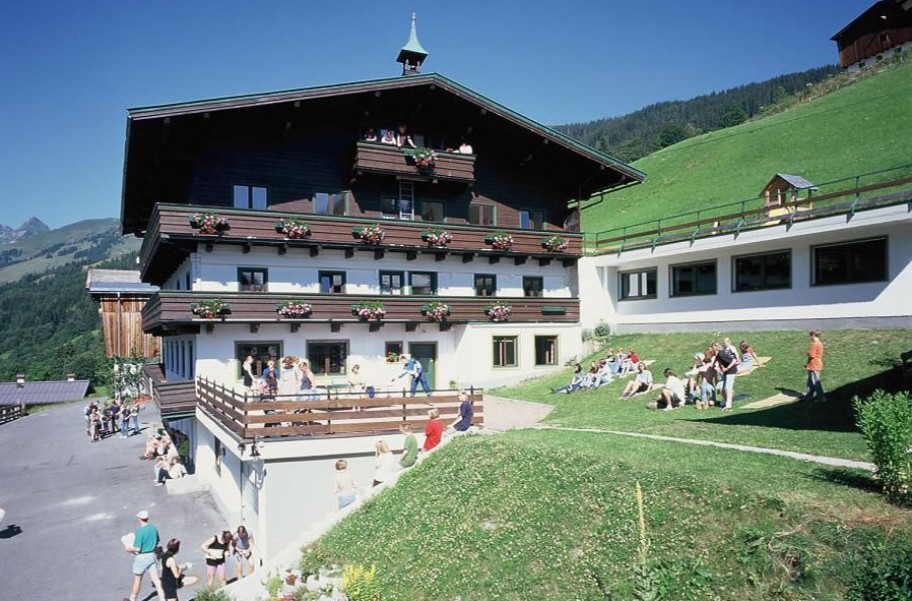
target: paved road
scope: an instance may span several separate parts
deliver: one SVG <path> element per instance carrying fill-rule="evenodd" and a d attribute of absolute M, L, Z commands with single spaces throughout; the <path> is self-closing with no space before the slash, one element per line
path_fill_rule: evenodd
<path fill-rule="evenodd" d="M 179 537 L 184 545 L 179 560 L 195 562 L 193 573 L 199 575 L 203 557 L 199 547 L 203 540 L 226 527 L 208 493 L 169 496 L 164 487 L 154 487 L 151 462 L 139 461 L 147 433 L 124 440 L 117 436 L 92 444 L 85 435 L 81 405 L 68 405 L 0 426 L 0 506 L 7 511 L 0 528 L 0 601 L 52 601 L 120 600 L 129 594 L 131 557 L 125 553 L 119 538 L 136 528 L 135 513 L 147 508 L 163 539 Z M 152 404 L 140 415 L 144 428 L 160 419 Z M 146 577 L 140 599 L 148 597 L 152 590 Z M 191 596 L 187 590 L 181 594 L 185 601 Z M 21 528 L 18 533 L 9 526 Z"/>

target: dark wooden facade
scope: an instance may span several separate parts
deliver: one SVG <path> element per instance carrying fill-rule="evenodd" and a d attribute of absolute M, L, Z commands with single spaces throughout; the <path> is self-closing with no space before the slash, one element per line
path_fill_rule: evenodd
<path fill-rule="evenodd" d="M 151 298 L 143 310 L 143 323 L 147 332 L 160 333 L 193 333 L 210 324 L 239 323 L 256 325 L 264 323 L 286 323 L 295 331 L 302 323 L 335 325 L 364 323 L 352 312 L 352 306 L 362 301 L 382 302 L 387 315 L 375 327 L 381 327 L 383 323 L 400 323 L 410 324 L 433 323 L 421 313 L 421 306 L 434 301 L 442 301 L 450 307 L 451 314 L 443 325 L 444 329 L 453 324 L 491 321 L 484 308 L 497 301 L 510 305 L 513 310 L 508 321 L 512 323 L 556 322 L 575 323 L 579 320 L 579 300 L 574 298 L 518 297 L 466 297 L 376 296 L 333 294 L 217 293 L 209 292 L 162 291 Z M 228 304 L 229 311 L 214 319 L 201 318 L 191 313 L 191 304 L 217 298 Z M 274 305 L 285 301 L 294 301 L 312 304 L 313 313 L 307 318 L 292 318 L 279 316 Z"/>
<path fill-rule="evenodd" d="M 837 43 L 841 67 L 845 68 L 878 56 L 888 51 L 893 50 L 912 40 L 912 10 L 906 10 L 901 3 L 894 0 L 880 0 L 873 5 L 831 38 Z"/>
<path fill-rule="evenodd" d="M 119 295 L 105 295 L 97 298 L 104 336 L 106 356 L 110 358 L 117 356 L 123 357 L 134 356 L 146 358 L 157 357 L 160 351 L 158 337 L 143 332 L 142 311 L 148 296 L 138 297 L 126 297 Z"/>
<path fill-rule="evenodd" d="M 219 235 L 203 235 L 191 226 L 189 220 L 200 208 L 171 205 L 157 205 L 152 212 L 140 255 L 143 280 L 161 285 L 183 259 L 201 245 L 211 247 L 217 244 L 226 244 L 248 249 L 258 246 L 274 247 L 277 253 L 285 253 L 290 248 L 307 248 L 313 256 L 327 248 L 347 249 L 347 258 L 363 258 L 366 252 L 376 259 L 382 259 L 386 252 L 403 253 L 411 257 L 424 253 L 433 254 L 442 260 L 451 255 L 459 255 L 464 263 L 472 260 L 525 262 L 527 258 L 544 264 L 553 260 L 571 264 L 582 254 L 581 233 L 560 233 L 569 245 L 560 252 L 551 252 L 541 244 L 552 232 L 449 224 L 442 225 L 454 238 L 445 248 L 432 247 L 422 240 L 422 232 L 436 225 L 423 222 L 356 218 L 341 219 L 333 216 L 309 215 L 305 218 L 298 214 L 267 211 L 242 211 L 230 209 L 218 211 L 217 215 L 229 218 L 230 228 Z M 312 233 L 307 239 L 289 240 L 276 227 L 276 222 L 285 217 L 300 218 L 310 225 Z M 358 242 L 353 236 L 352 228 L 380 224 L 386 235 L 383 243 L 375 246 Z M 509 231 L 515 243 L 509 251 L 496 251 L 484 240 L 493 231 Z"/>

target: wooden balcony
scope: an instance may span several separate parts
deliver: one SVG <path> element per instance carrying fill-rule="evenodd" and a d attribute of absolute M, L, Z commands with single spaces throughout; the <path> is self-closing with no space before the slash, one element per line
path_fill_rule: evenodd
<path fill-rule="evenodd" d="M 359 141 L 356 146 L 355 161 L 353 167 L 354 174 L 373 173 L 407 177 L 411 179 L 422 179 L 471 183 L 475 180 L 474 171 L 475 155 L 466 155 L 449 153 L 438 151 L 434 167 L 430 170 L 422 170 L 417 167 L 411 155 L 411 149 L 403 149 L 395 146 L 372 142 Z"/>
<path fill-rule="evenodd" d="M 153 399 L 157 404 L 163 418 L 170 418 L 185 417 L 194 413 L 197 403 L 194 380 L 184 380 L 169 382 L 165 378 L 163 366 L 159 364 L 145 364 L 142 369 Z"/>
<path fill-rule="evenodd" d="M 344 249 L 346 259 L 368 253 L 381 260 L 387 252 L 405 253 L 411 259 L 422 253 L 435 255 L 438 260 L 444 260 L 451 255 L 460 256 L 465 263 L 477 259 L 490 261 L 511 260 L 520 265 L 530 259 L 545 264 L 556 260 L 571 266 L 582 254 L 582 233 L 538 231 L 454 224 L 360 218 L 267 211 L 235 210 L 230 208 L 157 204 L 151 216 L 139 256 L 143 281 L 161 285 L 191 252 L 195 252 L 200 244 L 211 249 L 216 245 L 234 245 L 246 252 L 255 246 L 273 248 L 281 255 L 291 248 L 307 248 L 313 257 L 325 249 Z M 219 235 L 204 235 L 190 225 L 189 217 L 204 210 L 229 219 L 230 227 Z M 276 222 L 284 218 L 296 218 L 308 224 L 313 232 L 307 239 L 288 240 L 276 227 Z M 352 229 L 379 224 L 385 233 L 383 244 L 369 245 L 359 241 L 352 235 Z M 431 247 L 422 238 L 422 232 L 435 227 L 444 229 L 452 235 L 452 241 L 445 247 Z M 513 237 L 513 246 L 507 251 L 495 250 L 484 239 L 495 231 L 505 231 Z M 546 249 L 541 242 L 553 235 L 559 235 L 567 241 L 567 248 L 556 253 Z"/>
<path fill-rule="evenodd" d="M 143 327 L 146 332 L 161 334 L 183 332 L 198 332 L 201 326 L 212 327 L 221 323 L 242 323 L 254 326 L 265 323 L 287 323 L 294 332 L 304 323 L 325 323 L 336 329 L 343 324 L 366 323 L 353 313 L 352 306 L 362 301 L 373 301 L 383 303 L 386 316 L 379 322 L 369 324 L 374 330 L 386 323 L 404 323 L 413 328 L 422 323 L 435 323 L 422 314 L 421 307 L 433 301 L 446 302 L 451 312 L 447 320 L 439 325 L 444 330 L 455 324 L 492 321 L 484 308 L 497 300 L 513 307 L 507 323 L 553 322 L 576 323 L 579 319 L 579 298 L 511 297 L 375 296 L 335 294 L 222 293 L 213 292 L 161 291 L 150 298 L 143 310 Z M 191 304 L 210 299 L 219 299 L 228 304 L 228 311 L 213 319 L 199 317 L 191 312 Z M 294 301 L 312 305 L 312 313 L 307 317 L 285 317 L 277 314 L 276 303 Z"/>
<path fill-rule="evenodd" d="M 396 432 L 403 423 L 410 423 L 415 432 L 421 432 L 428 421 L 427 411 L 432 407 L 436 408 L 445 424 L 451 423 L 458 417 L 460 402 L 454 390 L 434 391 L 431 397 L 420 396 L 412 397 L 399 393 L 379 393 L 373 400 L 362 394 L 333 392 L 314 400 L 300 400 L 279 395 L 272 401 L 265 402 L 256 397 L 252 398 L 203 378 L 196 381 L 200 409 L 242 441 L 260 438 L 299 436 L 330 436 L 343 437 L 389 433 Z M 481 389 L 471 390 L 469 397 L 473 402 L 473 425 L 484 425 L 483 396 Z"/>

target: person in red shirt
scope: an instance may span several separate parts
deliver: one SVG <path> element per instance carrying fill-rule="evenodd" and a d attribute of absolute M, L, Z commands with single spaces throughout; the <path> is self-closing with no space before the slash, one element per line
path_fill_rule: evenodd
<path fill-rule="evenodd" d="M 425 452 L 429 451 L 434 448 L 440 443 L 444 427 L 442 421 L 439 417 L 439 412 L 435 407 L 428 411 L 429 420 L 425 428 L 425 440 L 423 448 Z"/>
<path fill-rule="evenodd" d="M 635 365 L 639 363 L 640 359 L 637 354 L 635 350 L 631 349 L 629 351 L 628 358 L 631 363 Z"/>
<path fill-rule="evenodd" d="M 807 352 L 808 360 L 805 367 L 807 371 L 807 389 L 801 400 L 813 400 L 816 402 L 822 402 L 826 401 L 824 390 L 820 377 L 823 369 L 823 357 L 824 349 L 823 344 L 820 338 L 820 330 L 809 331 L 811 342 Z"/>

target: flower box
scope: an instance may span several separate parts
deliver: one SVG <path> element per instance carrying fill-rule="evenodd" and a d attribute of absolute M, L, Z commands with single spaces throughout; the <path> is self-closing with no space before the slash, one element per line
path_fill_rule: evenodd
<path fill-rule="evenodd" d="M 433 229 L 426 230 L 421 233 L 421 237 L 430 247 L 445 247 L 452 242 L 452 235 L 447 231 L 440 228 L 431 228 Z"/>
<path fill-rule="evenodd" d="M 192 228 L 199 230 L 199 233 L 205 235 L 220 235 L 224 232 L 230 229 L 230 222 L 228 218 L 217 215 L 213 213 L 196 213 L 187 218 Z"/>
<path fill-rule="evenodd" d="M 514 243 L 513 236 L 506 232 L 500 231 L 485 236 L 484 243 L 491 245 L 493 249 L 507 251 L 511 249 Z"/>
<path fill-rule="evenodd" d="M 486 306 L 485 309 L 486 314 L 490 317 L 491 321 L 498 322 L 507 321 L 512 311 L 512 306 L 502 302 L 496 302 Z"/>
<path fill-rule="evenodd" d="M 432 321 L 439 322 L 444 322 L 451 313 L 449 306 L 441 301 L 435 301 L 421 306 L 421 313 Z"/>
<path fill-rule="evenodd" d="M 555 235 L 541 240 L 542 247 L 551 252 L 562 252 L 568 248 L 569 244 L 568 240 L 560 236 Z"/>
<path fill-rule="evenodd" d="M 386 234 L 379 224 L 374 224 L 370 226 L 358 227 L 351 228 L 352 234 L 354 238 L 358 239 L 367 244 L 381 244 Z"/>
<path fill-rule="evenodd" d="M 290 218 L 280 220 L 275 222 L 275 229 L 289 239 L 304 239 L 310 237 L 312 232 L 311 227 L 307 224 L 297 219 Z"/>
<path fill-rule="evenodd" d="M 409 153 L 419 171 L 426 171 L 428 172 L 433 170 L 436 162 L 437 156 L 436 152 L 433 149 L 425 147 L 420 147 L 413 150 Z"/>
<path fill-rule="evenodd" d="M 385 359 L 387 363 L 396 363 L 398 362 L 400 357 L 399 354 L 394 351 L 391 351 L 386 355 Z"/>
<path fill-rule="evenodd" d="M 311 304 L 294 301 L 286 301 L 284 302 L 276 303 L 275 307 L 278 315 L 285 317 L 308 317 L 312 314 L 313 308 Z"/>
<path fill-rule="evenodd" d="M 231 311 L 229 305 L 224 301 L 217 299 L 212 299 L 190 304 L 191 313 L 196 316 L 208 319 L 216 319 Z"/>
<path fill-rule="evenodd" d="M 384 305 L 379 302 L 372 301 L 368 302 L 366 301 L 351 305 L 351 310 L 353 314 L 358 316 L 362 321 L 373 322 L 379 322 L 384 317 L 386 313 Z"/>

